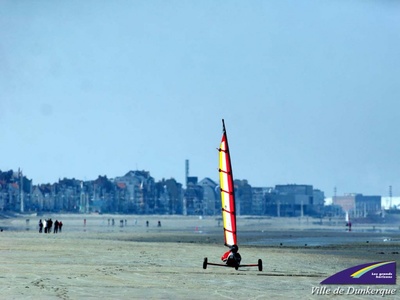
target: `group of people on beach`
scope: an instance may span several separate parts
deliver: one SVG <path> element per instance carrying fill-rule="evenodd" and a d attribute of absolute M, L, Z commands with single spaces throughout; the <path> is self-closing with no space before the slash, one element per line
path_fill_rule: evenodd
<path fill-rule="evenodd" d="M 53 222 L 51 218 L 50 218 L 46 220 L 44 218 L 43 222 L 41 218 L 39 221 L 39 233 L 43 233 L 41 232 L 47 233 L 51 233 L 53 225 Z M 62 231 L 62 227 L 63 225 L 62 221 L 58 221 L 57 219 L 54 223 L 54 229 L 53 233 L 57 233 Z"/>

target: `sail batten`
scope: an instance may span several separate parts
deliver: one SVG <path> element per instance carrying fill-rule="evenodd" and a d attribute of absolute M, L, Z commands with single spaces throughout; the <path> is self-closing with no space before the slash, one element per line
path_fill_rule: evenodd
<path fill-rule="evenodd" d="M 226 191 L 221 189 L 221 193 L 233 194 L 231 193 L 233 192 Z"/>
<path fill-rule="evenodd" d="M 230 246 L 237 244 L 236 225 L 236 213 L 235 204 L 234 185 L 230 154 L 229 151 L 228 140 L 225 127 L 224 120 L 222 120 L 223 124 L 223 133 L 219 149 L 219 167 L 220 189 L 221 194 L 222 214 L 224 230 L 224 235 L 225 245 Z"/>

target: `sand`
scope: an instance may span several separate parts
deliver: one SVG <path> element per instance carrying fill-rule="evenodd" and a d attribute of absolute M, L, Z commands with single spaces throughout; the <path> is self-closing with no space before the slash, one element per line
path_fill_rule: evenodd
<path fill-rule="evenodd" d="M 245 268 L 237 270 L 230 268 L 209 266 L 205 271 L 202 267 L 203 257 L 208 257 L 208 261 L 219 263 L 219 258 L 227 248 L 222 245 L 222 230 L 216 218 L 206 218 L 174 216 L 117 216 L 95 215 L 51 215 L 39 217 L 34 216 L 6 219 L 0 219 L 0 228 L 4 229 L 0 234 L 0 299 L 269 299 L 319 299 L 376 299 L 378 296 L 360 295 L 312 295 L 312 288 L 321 287 L 320 282 L 335 273 L 350 267 L 369 262 L 396 260 L 399 273 L 400 260 L 399 249 L 400 231 L 394 227 L 382 228 L 378 225 L 372 231 L 372 225 L 353 229 L 353 233 L 345 232 L 341 221 L 319 225 L 313 220 L 253 218 L 238 218 L 240 250 L 244 264 L 256 262 L 261 257 L 265 269 L 260 273 L 257 268 Z M 64 222 L 63 233 L 38 234 L 37 229 L 37 220 L 50 217 Z M 339 241 L 350 234 L 353 242 L 335 245 L 312 245 L 319 237 L 324 241 Z M 400 299 L 400 291 L 396 291 L 396 295 L 383 297 L 387 299 Z M 397 285 L 369 287 L 399 289 Z M 144 224 L 149 219 L 149 228 Z M 113 217 L 116 225 L 111 225 Z M 301 244 L 309 240 L 311 244 Z M 162 226 L 156 227 L 159 220 Z M 334 289 L 339 286 L 327 286 Z"/>

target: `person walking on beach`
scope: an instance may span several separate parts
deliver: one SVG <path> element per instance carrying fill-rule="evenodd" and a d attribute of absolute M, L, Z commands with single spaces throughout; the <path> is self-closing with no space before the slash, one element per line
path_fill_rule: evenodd
<path fill-rule="evenodd" d="M 54 224 L 54 229 L 53 233 L 57 233 L 59 228 L 59 223 L 57 219 Z"/>
<path fill-rule="evenodd" d="M 345 225 L 348 227 L 348 231 L 350 232 L 351 231 L 351 227 L 352 227 L 351 221 L 347 221 L 349 222 Z"/>
<path fill-rule="evenodd" d="M 237 267 L 240 265 L 241 260 L 241 256 L 238 252 L 238 246 L 236 245 L 232 245 L 230 248 L 230 250 L 226 252 L 222 255 L 221 260 L 227 264 L 228 266 Z"/>
<path fill-rule="evenodd" d="M 41 219 L 39 221 L 39 233 L 42 233 L 43 229 L 43 223 Z"/>
<path fill-rule="evenodd" d="M 59 228 L 59 232 L 61 233 L 62 232 L 62 228 L 63 224 L 62 221 L 59 221 L 59 226 L 58 224 Z"/>
<path fill-rule="evenodd" d="M 47 222 L 44 218 L 43 223 L 44 233 L 47 233 Z"/>
<path fill-rule="evenodd" d="M 53 224 L 53 222 L 51 218 L 47 220 L 47 233 L 51 233 L 52 228 Z"/>

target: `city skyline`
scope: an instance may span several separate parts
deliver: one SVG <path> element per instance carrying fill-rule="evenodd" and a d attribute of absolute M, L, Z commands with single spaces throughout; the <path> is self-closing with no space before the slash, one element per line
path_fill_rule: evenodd
<path fill-rule="evenodd" d="M 251 2 L 229 1 L 176 2 L 164 1 L 141 2 L 116 0 L 112 1 L 25 2 L 5 1 L 0 2 L 0 110 L 1 170 L 20 168 L 37 182 L 55 182 L 60 178 L 95 179 L 99 174 L 113 178 L 129 170 L 149 170 L 155 179 L 172 178 L 184 183 L 184 161 L 190 159 L 190 175 L 218 179 L 218 147 L 222 132 L 221 119 L 225 118 L 235 179 L 247 179 L 252 186 L 272 186 L 276 184 L 311 184 L 329 196 L 355 192 L 372 195 L 388 195 L 390 185 L 395 196 L 400 188 L 397 166 L 400 159 L 399 125 L 400 65 L 400 4 L 396 2 L 333 1 L 325 2 L 311 0 L 294 3 L 289 1 Z"/>
<path fill-rule="evenodd" d="M 60 178 L 53 182 L 37 182 L 27 174 L 24 173 L 20 168 L 16 170 L 11 169 L 9 170 L 4 170 L 0 169 L 0 173 L 6 173 L 13 170 L 14 176 L 18 176 L 19 172 L 27 179 L 32 181 L 32 186 L 51 185 L 56 184 L 61 181 L 68 180 L 75 180 L 85 182 L 95 181 L 100 178 L 104 177 L 109 180 L 114 181 L 118 178 L 125 176 L 131 172 L 143 172 L 147 173 L 157 182 L 161 182 L 164 180 L 169 180 L 171 179 L 176 181 L 176 183 L 181 184 L 184 189 L 186 188 L 185 182 L 186 180 L 185 178 L 182 182 L 176 179 L 176 177 L 172 176 L 168 178 L 157 178 L 153 176 L 151 170 L 142 170 L 134 169 L 124 172 L 113 177 L 111 177 L 106 174 L 99 174 L 93 178 L 86 178 L 84 179 L 73 176 Z M 300 185 L 298 186 L 307 185 L 312 186 L 314 190 L 318 190 L 325 194 L 326 201 L 325 205 L 330 205 L 334 197 L 336 191 L 336 196 L 342 196 L 354 194 L 360 194 L 366 196 L 380 196 L 384 199 L 386 208 L 390 208 L 389 203 L 391 200 L 395 206 L 398 206 L 400 202 L 400 197 L 393 194 L 391 186 L 389 186 L 388 196 L 376 194 L 366 194 L 361 191 L 339 194 L 337 192 L 336 188 L 332 196 L 326 196 L 325 191 L 315 186 L 311 183 L 274 183 L 270 185 L 266 186 L 256 186 L 251 183 L 248 179 L 244 178 L 236 178 L 233 180 L 247 181 L 249 185 L 253 188 L 274 188 L 280 185 Z M 219 179 L 215 179 L 209 176 L 199 177 L 195 174 L 188 174 L 188 177 L 196 177 L 199 182 L 206 179 L 210 179 L 218 185 L 219 183 Z M 186 160 L 185 165 L 186 167 Z"/>
<path fill-rule="evenodd" d="M 21 177 L 22 173 L 9 171 L 1 173 L 0 211 L 68 211 L 77 213 L 100 212 L 150 213 L 173 214 L 177 213 L 188 214 L 198 213 L 202 214 L 213 215 L 220 212 L 220 202 L 217 190 L 218 183 L 206 178 L 194 181 L 192 177 L 187 179 L 190 183 L 185 189 L 182 184 L 173 179 L 167 179 L 159 181 L 152 177 L 149 171 L 130 171 L 124 175 L 109 180 L 106 176 L 100 176 L 94 181 L 83 181 L 73 178 L 65 178 L 55 183 L 35 185 Z M 235 182 L 235 193 L 238 197 L 240 214 L 258 215 L 269 214 L 280 216 L 285 215 L 308 214 L 317 215 L 326 213 L 329 215 L 333 213 L 338 214 L 337 205 L 346 211 L 352 211 L 353 216 L 379 215 L 382 209 L 389 210 L 398 210 L 400 197 L 383 197 L 379 195 L 365 195 L 361 193 L 335 196 L 331 198 L 325 198 L 322 191 L 314 189 L 312 185 L 276 185 L 272 188 L 262 187 L 253 187 L 244 180 Z M 354 201 L 359 202 L 356 206 Z"/>

